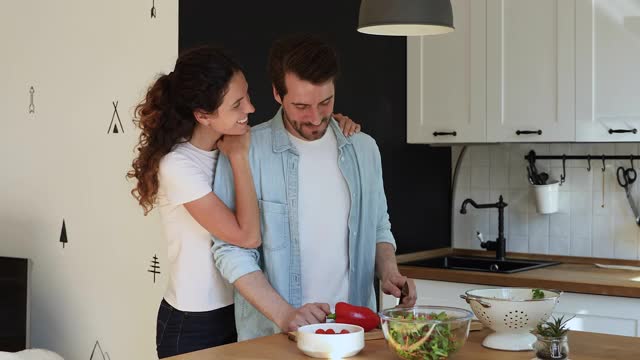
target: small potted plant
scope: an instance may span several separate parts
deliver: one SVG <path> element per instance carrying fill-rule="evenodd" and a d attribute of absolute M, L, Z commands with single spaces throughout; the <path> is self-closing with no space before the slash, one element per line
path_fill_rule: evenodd
<path fill-rule="evenodd" d="M 563 316 L 559 318 L 553 318 L 549 321 L 540 323 L 532 332 L 537 338 L 534 348 L 537 358 L 543 360 L 560 360 L 568 358 L 569 350 L 567 335 L 569 329 L 566 325 L 573 317 L 565 320 Z"/>

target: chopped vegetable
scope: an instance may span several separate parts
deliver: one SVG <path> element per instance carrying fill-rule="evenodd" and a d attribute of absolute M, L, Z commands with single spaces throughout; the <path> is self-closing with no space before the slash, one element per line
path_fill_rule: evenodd
<path fill-rule="evenodd" d="M 388 342 L 398 355 L 404 359 L 415 360 L 437 360 L 446 359 L 462 345 L 464 338 L 458 339 L 450 324 L 444 323 L 422 323 L 418 322 L 414 323 L 398 322 L 390 321 Z M 450 319 L 444 311 L 440 313 L 432 313 L 425 315 L 419 315 L 414 319 L 421 320 L 432 320 L 445 321 Z M 394 319 L 413 320 L 414 314 L 395 316 Z"/>
<path fill-rule="evenodd" d="M 545 297 L 544 291 L 540 289 L 532 289 L 532 299 L 536 300 L 540 299 L 544 299 Z"/>
<path fill-rule="evenodd" d="M 379 326 L 380 322 L 379 316 L 368 307 L 352 305 L 344 302 L 338 302 L 335 307 L 335 314 L 331 314 L 326 318 L 333 319 L 339 323 L 343 323 L 361 326 L 365 332 L 373 329 Z"/>
<path fill-rule="evenodd" d="M 315 331 L 315 334 L 349 334 L 350 332 L 350 331 L 346 329 L 342 329 L 339 333 L 337 333 L 331 328 L 325 330 L 325 329 L 320 328 Z"/>

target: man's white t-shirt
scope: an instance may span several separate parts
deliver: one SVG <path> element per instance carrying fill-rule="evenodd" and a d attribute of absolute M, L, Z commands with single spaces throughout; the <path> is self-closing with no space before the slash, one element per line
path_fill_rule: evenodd
<path fill-rule="evenodd" d="M 183 204 L 200 198 L 212 192 L 212 184 L 215 166 L 218 156 L 218 151 L 205 151 L 197 148 L 188 142 L 176 145 L 161 161 L 159 167 L 159 177 L 158 206 L 168 243 L 169 281 L 164 297 L 171 306 L 182 311 L 209 311 L 233 304 L 233 288 L 221 275 L 215 266 L 211 251 L 212 241 L 210 233 L 197 222 L 188 212 Z"/>
<path fill-rule="evenodd" d="M 349 280 L 348 233 L 348 219 L 350 208 L 350 194 L 348 185 L 338 166 L 338 153 L 336 136 L 330 125 L 324 136 L 314 141 L 302 140 L 288 134 L 299 155 L 298 196 L 299 238 L 301 262 L 302 303 L 320 302 L 327 303 L 333 308 L 337 302 L 348 301 Z"/>

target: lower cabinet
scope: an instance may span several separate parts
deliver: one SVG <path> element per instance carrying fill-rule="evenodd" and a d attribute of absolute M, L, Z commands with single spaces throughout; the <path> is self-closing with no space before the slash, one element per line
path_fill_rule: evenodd
<path fill-rule="evenodd" d="M 575 317 L 568 323 L 572 330 L 636 337 L 640 336 L 640 298 L 633 298 L 570 293 L 564 292 L 561 297 L 559 302 L 555 309 L 554 316 Z M 417 305 L 433 305 L 458 307 L 471 310 L 467 303 L 459 296 L 472 289 L 496 287 L 475 284 L 457 283 L 427 280 L 415 280 L 418 296 Z M 398 300 L 392 296 L 381 293 L 381 308 L 386 309 L 397 305 Z"/>

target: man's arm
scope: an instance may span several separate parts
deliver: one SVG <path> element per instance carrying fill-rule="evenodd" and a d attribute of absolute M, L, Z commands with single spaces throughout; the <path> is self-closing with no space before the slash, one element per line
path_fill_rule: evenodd
<path fill-rule="evenodd" d="M 409 292 L 402 300 L 401 306 L 414 306 L 417 298 L 416 294 L 415 283 L 410 279 L 400 274 L 397 265 L 395 254 L 396 247 L 395 240 L 391 232 L 391 226 L 387 209 L 387 203 L 384 189 L 382 173 L 381 159 L 378 147 L 375 144 L 375 174 L 377 181 L 375 190 L 378 195 L 378 203 L 376 207 L 380 211 L 376 229 L 376 253 L 375 266 L 376 274 L 381 282 L 380 288 L 384 293 L 400 298 L 402 289 L 405 283 L 408 282 Z"/>
<path fill-rule="evenodd" d="M 296 310 L 282 298 L 268 282 L 259 266 L 259 254 L 257 250 L 242 248 L 229 244 L 218 238 L 213 237 L 214 243 L 212 247 L 215 263 L 222 276 L 235 286 L 243 297 L 269 319 L 279 326 L 283 331 L 293 331 L 303 325 L 324 322 L 330 311 L 329 304 L 307 304 Z M 230 163 L 227 157 L 220 154 L 214 182 L 214 191 L 218 196 L 229 208 L 234 209 L 234 185 Z"/>
<path fill-rule="evenodd" d="M 330 308 L 328 304 L 322 303 L 314 303 L 306 304 L 297 309 L 294 308 L 283 299 L 268 282 L 262 271 L 257 271 L 248 274 L 240 278 L 233 284 L 246 300 L 265 316 L 276 324 L 282 331 L 295 331 L 300 326 L 310 324 L 326 322 L 326 315 L 330 313 Z"/>

